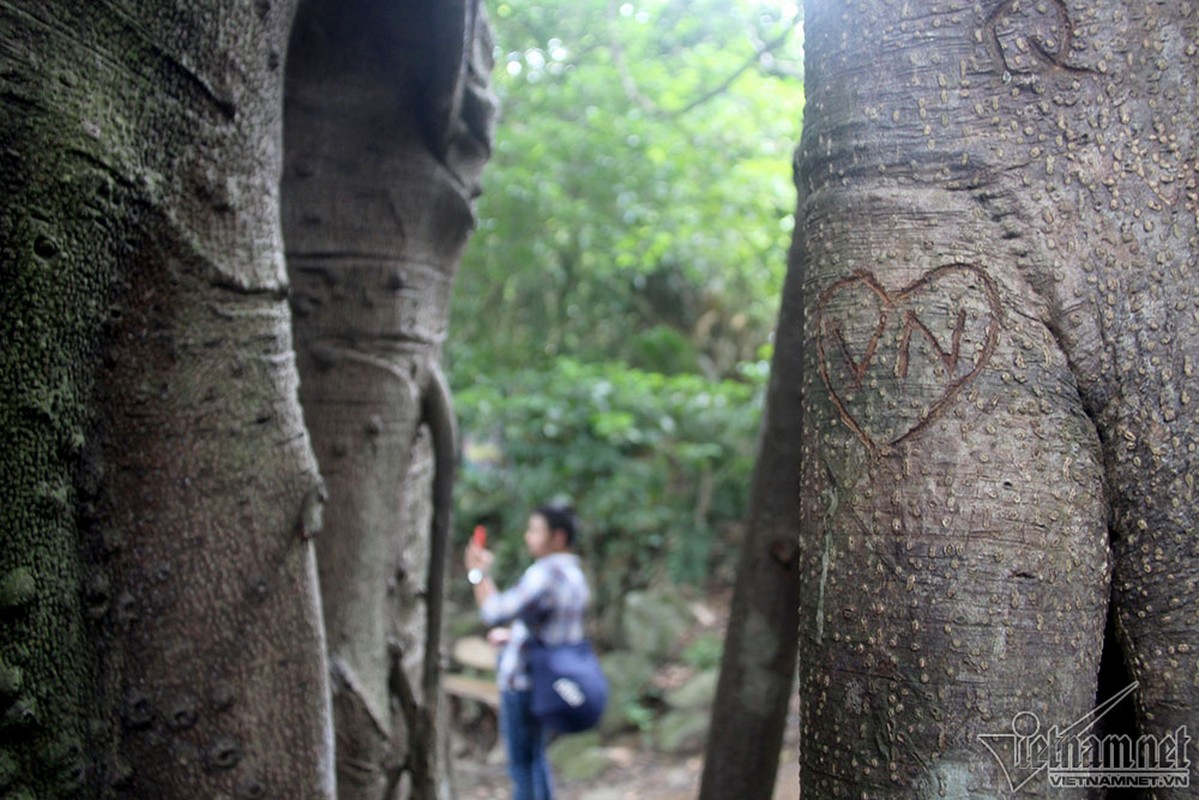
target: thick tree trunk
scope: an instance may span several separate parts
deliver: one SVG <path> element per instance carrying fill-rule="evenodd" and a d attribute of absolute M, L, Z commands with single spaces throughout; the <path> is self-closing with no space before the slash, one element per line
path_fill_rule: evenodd
<path fill-rule="evenodd" d="M 341 798 L 446 797 L 445 760 L 436 750 L 440 608 L 448 527 L 448 478 L 453 468 L 453 417 L 439 367 L 454 274 L 469 231 L 481 168 L 489 150 L 493 103 L 488 87 L 492 44 L 477 2 L 306 1 L 299 8 L 288 70 L 284 217 L 305 413 L 329 492 L 326 532 L 317 542 L 333 680 Z"/>
<path fill-rule="evenodd" d="M 796 666 L 799 593 L 796 520 L 798 515 L 802 408 L 800 399 L 803 371 L 802 252 L 794 245 L 789 257 L 790 267 L 784 288 L 769 387 L 751 491 L 748 531 L 740 553 L 731 612 L 726 634 L 719 681 L 706 748 L 700 800 L 769 800 L 773 795 Z"/>
<path fill-rule="evenodd" d="M 801 533 L 801 694 L 804 707 L 802 791 L 815 796 L 1002 796 L 1010 778 L 978 737 L 1011 733 L 1014 723 L 1068 726 L 1093 707 L 1107 593 L 1109 510 L 1114 544 L 1117 616 L 1136 680 L 1141 731 L 1162 735 L 1195 722 L 1195 505 L 1186 476 L 1193 474 L 1196 424 L 1190 405 L 1197 340 L 1193 280 L 1196 246 L 1196 11 L 1192 3 L 948 3 L 920 10 L 887 2 L 812 3 L 807 14 L 807 114 L 798 165 L 804 194 L 797 231 L 807 249 L 805 292 L 808 326 Z M 1041 775 L 1024 792 L 1050 792 Z"/>
<path fill-rule="evenodd" d="M 3 514 L 4 635 L 0 644 L 5 710 L 0 785 L 9 797 L 110 796 L 115 790 L 134 797 L 332 797 L 333 771 L 327 672 L 310 536 L 319 525 L 319 481 L 297 401 L 277 204 L 281 151 L 282 61 L 292 14 L 288 2 L 147 4 L 135 13 L 105 2 L 0 2 L 3 216 L 4 268 Z"/>

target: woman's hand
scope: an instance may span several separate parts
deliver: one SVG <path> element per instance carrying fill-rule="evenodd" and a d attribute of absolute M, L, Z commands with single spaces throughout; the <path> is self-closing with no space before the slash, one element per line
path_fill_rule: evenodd
<path fill-rule="evenodd" d="M 467 546 L 464 556 L 464 564 L 467 570 L 479 569 L 488 574 L 494 560 L 494 553 L 482 547 L 472 543 Z"/>
<path fill-rule="evenodd" d="M 476 602 L 481 608 L 489 597 L 498 591 L 490 575 L 490 568 L 494 560 L 493 554 L 484 547 L 473 541 L 466 548 L 464 556 L 464 563 L 468 571 L 468 578 L 473 587 Z"/>

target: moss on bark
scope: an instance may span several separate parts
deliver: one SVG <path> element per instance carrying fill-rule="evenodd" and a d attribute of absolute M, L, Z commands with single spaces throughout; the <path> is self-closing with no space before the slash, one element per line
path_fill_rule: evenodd
<path fill-rule="evenodd" d="M 0 530 L 0 610 L 3 715 L 0 719 L 0 783 L 7 794 L 49 798 L 74 795 L 110 761 L 114 737 L 96 714 L 100 706 L 82 577 L 91 571 L 81 543 L 96 480 L 87 441 L 95 420 L 91 403 L 96 357 L 114 288 L 120 224 L 107 215 L 121 201 L 122 189 L 95 160 L 81 99 L 63 86 L 86 78 L 76 69 L 54 74 L 46 57 L 33 57 L 37 36 L 19 25 L 12 7 L 0 8 L 4 40 L 16 42 L 16 69 L 4 79 L 19 89 L 4 93 L 0 139 L 8 144 L 0 157 L 0 238 L 3 248 L 0 306 L 0 372 L 5 376 L 0 395 Z"/>
<path fill-rule="evenodd" d="M 0 96 L 1 270 L 0 478 L 0 592 L 7 603 L 0 611 L 0 793 L 16 797 L 108 796 L 117 791 L 164 797 L 259 796 L 264 786 L 296 797 L 331 793 L 331 738 L 311 547 L 301 529 L 302 506 L 318 480 L 299 414 L 284 292 L 277 198 L 283 52 L 292 4 L 195 2 L 139 8 L 136 17 L 106 3 L 0 2 L 0 34 L 6 46 Z M 213 405 L 213 386 L 229 391 L 229 405 Z M 217 375 L 235 361 L 233 381 Z M 255 494 L 236 498 L 230 485 Z"/>

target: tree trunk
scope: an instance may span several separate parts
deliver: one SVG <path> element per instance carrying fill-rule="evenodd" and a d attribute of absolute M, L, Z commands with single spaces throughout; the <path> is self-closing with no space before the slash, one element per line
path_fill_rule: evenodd
<path fill-rule="evenodd" d="M 1143 7 L 1113 1 L 1076 8 L 1060 2 L 941 8 L 918 18 L 882 3 L 813 10 L 808 19 L 808 113 L 799 161 L 806 199 L 798 228 L 811 254 L 805 290 L 814 343 L 807 379 L 802 551 L 805 585 L 800 688 L 804 702 L 803 787 L 819 795 L 936 793 L 998 796 L 1011 787 L 977 737 L 1035 721 L 1066 726 L 1095 705 L 1093 673 L 1100 649 L 1109 510 L 1114 553 L 1116 614 L 1137 695 L 1139 732 L 1161 736 L 1194 722 L 1196 683 L 1184 663 L 1196 646 L 1191 578 L 1195 504 L 1186 476 L 1192 474 L 1196 421 L 1189 408 L 1197 336 L 1191 279 L 1195 249 L 1196 11 L 1183 1 Z M 1024 791 L 1047 791 L 1043 774 Z"/>
<path fill-rule="evenodd" d="M 726 633 L 720 675 L 705 755 L 700 800 L 769 800 L 773 795 L 796 666 L 799 593 L 796 520 L 798 515 L 802 408 L 800 400 L 803 372 L 802 253 L 793 245 L 781 305 L 768 393 L 751 491 L 748 530 L 740 552 L 731 611 Z"/>
<path fill-rule="evenodd" d="M 470 2 L 304 1 L 298 12 L 288 69 L 284 218 L 305 414 L 328 488 L 327 531 L 316 542 L 332 667 L 340 798 L 447 797 L 444 754 L 437 753 L 439 634 L 449 506 L 449 476 L 454 465 L 453 417 L 439 367 L 455 270 L 472 223 L 479 174 L 489 150 L 493 103 L 488 87 L 492 48 L 480 3 Z"/>
<path fill-rule="evenodd" d="M 798 159 L 802 195 L 797 234 L 805 248 L 806 356 L 801 511 L 801 676 L 803 793 L 819 797 L 1007 796 L 1010 779 L 1055 797 L 1042 775 L 1013 775 L 983 746 L 989 736 L 1034 724 L 1066 727 L 1097 705 L 1095 680 L 1108 597 L 1108 534 L 1111 521 L 1118 627 L 1128 648 L 1141 732 L 1162 735 L 1195 722 L 1194 474 L 1196 11 L 1191 3 L 948 3 L 916 13 L 906 4 L 811 4 L 806 17 L 808 106 Z"/>
<path fill-rule="evenodd" d="M 0 647 L 5 713 L 0 743 L 0 784 L 8 797 L 111 796 L 116 790 L 133 797 L 333 797 L 333 773 L 327 671 L 310 536 L 319 524 L 319 479 L 297 401 L 277 204 L 281 151 L 282 61 L 292 14 L 289 3 L 188 2 L 131 12 L 107 3 L 0 2 L 2 186 L 4 388 L 1 401 L 4 535 L 0 548 L 5 630 Z"/>

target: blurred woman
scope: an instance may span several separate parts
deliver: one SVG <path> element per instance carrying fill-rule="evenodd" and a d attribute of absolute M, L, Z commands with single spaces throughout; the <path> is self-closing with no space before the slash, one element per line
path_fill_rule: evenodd
<path fill-rule="evenodd" d="M 543 505 L 531 513 L 524 536 L 529 554 L 535 559 L 515 586 L 501 593 L 489 574 L 494 554 L 473 541 L 467 548 L 464 560 L 483 622 L 491 629 L 489 640 L 502 646 L 497 673 L 501 698 L 500 725 L 508 757 L 508 769 L 514 785 L 513 800 L 553 800 L 552 775 L 546 755 L 546 732 L 531 711 L 531 689 L 525 650 L 533 635 L 549 646 L 581 642 L 585 639 L 584 616 L 591 594 L 574 549 L 578 522 L 569 506 Z"/>

